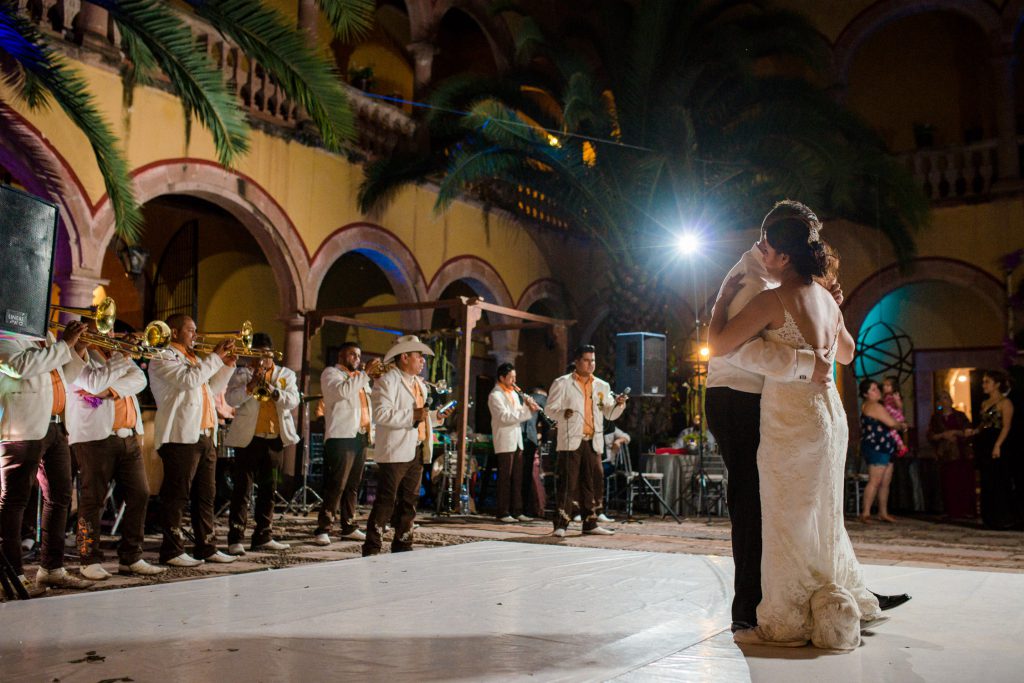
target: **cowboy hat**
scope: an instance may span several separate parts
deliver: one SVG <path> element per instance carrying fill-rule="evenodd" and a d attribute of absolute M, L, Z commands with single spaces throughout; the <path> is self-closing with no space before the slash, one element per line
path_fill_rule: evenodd
<path fill-rule="evenodd" d="M 434 354 L 430 347 L 420 341 L 416 335 L 403 335 L 397 339 L 395 343 L 386 353 L 382 361 L 386 363 L 403 353 L 416 352 L 420 352 L 424 355 L 433 356 Z"/>

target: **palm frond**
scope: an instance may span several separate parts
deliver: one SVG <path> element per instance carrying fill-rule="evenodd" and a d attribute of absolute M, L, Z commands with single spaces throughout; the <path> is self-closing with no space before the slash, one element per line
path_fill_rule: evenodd
<path fill-rule="evenodd" d="M 373 27 L 376 4 L 373 0 L 317 0 L 317 5 L 327 19 L 336 37 L 344 43 L 354 42 L 368 34 Z"/>
<path fill-rule="evenodd" d="M 117 144 L 116 138 L 96 106 L 85 81 L 68 66 L 63 59 L 50 48 L 35 28 L 25 19 L 10 12 L 7 4 L 0 12 L 0 30 L 4 37 L 2 50 L 14 60 L 23 72 L 23 77 L 14 80 L 23 86 L 14 92 L 30 106 L 37 109 L 48 106 L 48 98 L 43 93 L 50 94 L 71 121 L 86 137 L 95 156 L 115 217 L 116 231 L 126 242 L 133 243 L 139 236 L 142 224 L 141 212 L 135 199 L 127 162 Z"/>
<path fill-rule="evenodd" d="M 367 214 L 380 213 L 394 200 L 400 190 L 409 185 L 419 183 L 441 167 L 432 159 L 422 155 L 411 155 L 393 154 L 368 163 L 364 167 L 364 176 L 359 188 L 357 201 L 360 211 Z"/>
<path fill-rule="evenodd" d="M 191 31 L 166 4 L 155 0 L 94 0 L 96 4 L 106 9 L 122 32 L 129 32 L 145 47 L 167 77 L 182 103 L 187 116 L 194 116 L 210 131 L 221 163 L 229 167 L 236 157 L 248 150 L 248 128 L 243 113 L 234 96 L 228 91 L 222 74 L 196 46 Z"/>
<path fill-rule="evenodd" d="M 237 43 L 250 59 L 257 61 L 292 99 L 307 112 L 319 130 L 325 146 L 333 151 L 340 151 L 346 143 L 355 138 L 354 118 L 335 66 L 325 55 L 314 51 L 308 45 L 303 34 L 294 30 L 287 19 L 274 9 L 246 0 L 223 0 L 215 3 L 198 0 L 188 0 L 198 14 Z"/>

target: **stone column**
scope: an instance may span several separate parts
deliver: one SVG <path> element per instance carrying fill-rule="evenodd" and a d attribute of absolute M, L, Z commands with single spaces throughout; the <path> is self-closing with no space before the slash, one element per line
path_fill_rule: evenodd
<path fill-rule="evenodd" d="M 314 0 L 298 0 L 298 27 L 307 34 L 309 44 L 315 48 L 318 44 L 319 38 L 318 31 L 319 11 Z"/>
<path fill-rule="evenodd" d="M 76 29 L 76 37 L 86 49 L 98 52 L 105 58 L 112 61 L 120 61 L 119 53 L 112 43 L 109 36 L 109 16 L 108 11 L 90 2 L 82 2 Z"/>
<path fill-rule="evenodd" d="M 495 360 L 496 364 L 499 365 L 506 362 L 515 365 L 516 359 L 523 354 L 514 347 L 510 348 L 494 348 L 488 352 Z"/>
<path fill-rule="evenodd" d="M 413 93 L 414 99 L 419 99 L 431 82 L 432 74 L 432 60 L 439 50 L 433 43 L 424 41 L 409 43 L 406 47 L 413 59 L 414 77 L 414 89 Z"/>
<path fill-rule="evenodd" d="M 305 325 L 305 319 L 301 316 L 291 316 L 283 319 L 285 330 L 285 337 L 282 344 L 283 356 L 282 364 L 298 373 L 301 371 L 303 360 L 302 355 L 304 343 Z M 304 387 L 300 386 L 300 390 L 304 390 Z"/>
<path fill-rule="evenodd" d="M 89 308 L 93 302 L 94 293 L 97 287 L 108 284 L 109 281 L 84 275 L 72 274 L 54 279 L 59 288 L 59 304 L 66 307 L 81 308 Z M 72 320 L 77 320 L 81 316 L 61 313 L 60 322 L 66 323 Z"/>
<path fill-rule="evenodd" d="M 1015 101 L 1014 54 L 1012 45 L 1003 45 L 998 50 L 991 62 L 996 87 L 995 98 L 998 145 L 997 155 L 998 159 L 1000 183 L 1013 182 L 1020 180 L 1020 160 L 1017 139 Z"/>

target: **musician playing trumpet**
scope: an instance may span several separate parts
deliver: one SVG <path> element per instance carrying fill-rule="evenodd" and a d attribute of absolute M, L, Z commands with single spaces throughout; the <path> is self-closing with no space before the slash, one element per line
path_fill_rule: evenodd
<path fill-rule="evenodd" d="M 532 521 L 523 513 L 522 486 L 523 462 L 523 443 L 522 424 L 530 419 L 541 408 L 531 397 L 523 394 L 516 384 L 516 371 L 512 363 L 503 363 L 497 367 L 497 381 L 488 398 L 488 406 L 490 411 L 494 449 L 498 465 L 496 516 L 499 522 L 507 523 Z"/>
<path fill-rule="evenodd" d="M 117 552 L 120 574 L 150 576 L 164 573 L 165 568 L 152 565 L 142 559 L 145 517 L 150 493 L 142 453 L 142 415 L 136 395 L 147 387 L 146 375 L 126 353 L 96 345 L 90 345 L 82 350 L 85 367 L 72 384 L 65 411 L 70 444 L 79 468 L 80 493 L 77 537 L 82 575 L 89 580 L 106 580 L 111 574 L 102 566 L 101 533 L 100 523 L 107 491 L 111 481 L 116 482 L 125 507 L 120 527 L 121 539 Z"/>
<path fill-rule="evenodd" d="M 229 515 L 228 554 L 234 556 L 245 555 L 243 543 L 247 521 L 250 495 L 254 479 L 258 488 L 254 511 L 255 525 L 250 544 L 251 551 L 283 551 L 291 546 L 273 539 L 272 525 L 277 474 L 283 467 L 284 449 L 299 441 L 292 411 L 301 403 L 294 370 L 274 364 L 272 340 L 268 334 L 258 332 L 253 335 L 251 350 L 257 354 L 247 366 L 236 368 L 229 382 L 226 394 L 226 402 L 237 410 L 225 440 L 226 445 L 236 450 L 232 470 L 233 487 Z"/>

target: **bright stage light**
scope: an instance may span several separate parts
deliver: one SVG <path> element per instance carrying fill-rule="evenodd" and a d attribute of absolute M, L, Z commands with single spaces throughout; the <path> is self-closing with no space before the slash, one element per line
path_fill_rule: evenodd
<path fill-rule="evenodd" d="M 689 256 L 699 251 L 701 245 L 699 236 L 696 233 L 688 232 L 680 235 L 677 239 L 677 250 L 683 255 Z"/>
<path fill-rule="evenodd" d="M 707 359 L 710 355 L 710 350 L 708 346 L 702 346 L 699 350 L 700 357 L 703 359 Z"/>

